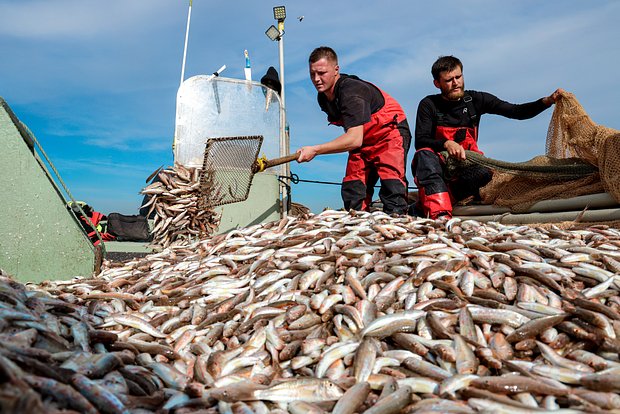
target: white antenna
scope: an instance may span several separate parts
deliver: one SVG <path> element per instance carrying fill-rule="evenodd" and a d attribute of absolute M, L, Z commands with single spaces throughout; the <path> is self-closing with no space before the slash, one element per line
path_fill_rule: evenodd
<path fill-rule="evenodd" d="M 193 0 L 189 0 L 189 6 L 186 31 L 184 48 L 183 59 L 182 63 L 181 78 L 180 83 L 182 84 L 184 80 L 184 78 L 186 59 L 189 33 L 191 16 L 192 4 Z"/>
<path fill-rule="evenodd" d="M 209 76 L 208 80 L 210 80 L 218 76 L 226 69 L 226 65 L 222 65 L 218 70 L 211 75 Z"/>

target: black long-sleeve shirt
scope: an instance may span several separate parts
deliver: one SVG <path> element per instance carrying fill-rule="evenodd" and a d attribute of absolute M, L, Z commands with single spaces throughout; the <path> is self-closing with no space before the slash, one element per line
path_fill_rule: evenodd
<path fill-rule="evenodd" d="M 415 149 L 430 148 L 437 152 L 444 151 L 445 138 L 436 138 L 435 133 L 437 125 L 453 127 L 474 127 L 474 123 L 467 110 L 467 105 L 463 99 L 456 101 L 448 101 L 439 94 L 426 96 L 418 106 L 415 129 Z M 508 118 L 522 120 L 532 118 L 544 111 L 548 106 L 540 99 L 532 102 L 521 104 L 514 104 L 504 101 L 489 93 L 476 91 L 465 91 L 465 96 L 471 96 L 478 122 L 481 115 L 486 113 L 500 115 Z M 438 124 L 440 118 L 442 123 Z"/>

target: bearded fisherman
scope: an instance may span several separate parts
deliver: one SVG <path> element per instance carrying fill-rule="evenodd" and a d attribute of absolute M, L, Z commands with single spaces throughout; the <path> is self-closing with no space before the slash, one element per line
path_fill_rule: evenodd
<path fill-rule="evenodd" d="M 442 216 L 451 217 L 453 203 L 470 197 L 480 199 L 479 189 L 491 181 L 492 171 L 486 167 L 476 166 L 461 169 L 457 177 L 446 179 L 445 169 L 445 161 L 439 153 L 445 151 L 452 157 L 462 160 L 466 159 L 465 149 L 483 154 L 478 147 L 478 131 L 480 116 L 487 113 L 522 120 L 533 118 L 555 103 L 563 93 L 563 89 L 558 89 L 549 96 L 525 104 L 514 104 L 506 102 L 489 93 L 464 89 L 463 66 L 460 60 L 453 56 L 443 56 L 436 60 L 431 69 L 434 84 L 442 93 L 430 95 L 421 100 L 418 107 L 415 130 L 415 154 L 412 163 L 412 170 L 418 190 L 418 201 L 410 213 L 434 219 Z"/>
<path fill-rule="evenodd" d="M 342 183 L 341 194 L 345 209 L 368 210 L 372 199 L 375 185 L 380 178 L 381 185 L 379 196 L 383 204 L 383 211 L 389 214 L 406 214 L 408 209 L 407 198 L 406 159 L 411 139 L 411 134 L 404 111 L 396 100 L 374 85 L 355 76 L 340 73 L 336 52 L 331 48 L 323 46 L 315 49 L 310 55 L 309 60 L 310 78 L 318 93 L 318 102 L 320 107 L 327 115 L 328 123 L 343 127 L 344 133 L 331 141 L 313 146 L 305 146 L 298 150 L 298 162 L 311 161 L 316 155 L 349 152 L 345 176 Z"/>

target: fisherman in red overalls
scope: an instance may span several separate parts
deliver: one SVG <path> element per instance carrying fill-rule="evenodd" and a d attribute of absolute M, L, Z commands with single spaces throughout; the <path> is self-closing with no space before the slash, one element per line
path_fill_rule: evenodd
<path fill-rule="evenodd" d="M 345 132 L 333 140 L 326 143 L 303 147 L 298 150 L 299 155 L 298 162 L 306 162 L 312 160 L 316 155 L 349 152 L 346 174 L 343 180 L 341 193 L 345 209 L 368 210 L 371 202 L 375 184 L 380 178 L 381 184 L 379 196 L 383 204 L 383 211 L 389 214 L 406 214 L 408 209 L 407 200 L 406 159 L 411 139 L 411 133 L 403 110 L 396 100 L 372 84 L 352 75 L 340 74 L 337 56 L 334 50 L 328 47 L 319 47 L 312 52 L 309 58 L 310 77 L 318 93 L 318 102 L 320 107 L 327 115 L 329 123 L 343 127 Z"/>
<path fill-rule="evenodd" d="M 502 101 L 490 93 L 464 90 L 463 66 L 460 60 L 453 56 L 442 56 L 434 63 L 431 70 L 434 80 L 434 86 L 441 90 L 441 94 L 426 96 L 419 104 L 417 114 L 415 132 L 415 145 L 416 151 L 412 164 L 412 170 L 418 190 L 418 201 L 412 214 L 420 215 L 434 219 L 441 216 L 452 217 L 452 203 L 472 196 L 479 199 L 479 189 L 491 181 L 492 171 L 486 167 L 474 166 L 461 170 L 458 177 L 447 179 L 444 171 L 445 161 L 439 153 L 446 150 L 450 157 L 466 160 L 465 149 L 483 154 L 478 147 L 478 128 L 480 116 L 485 113 L 501 115 L 508 118 L 524 120 L 532 118 L 554 104 L 564 90 L 558 89 L 549 96 L 536 101 L 522 104 L 514 104 Z"/>

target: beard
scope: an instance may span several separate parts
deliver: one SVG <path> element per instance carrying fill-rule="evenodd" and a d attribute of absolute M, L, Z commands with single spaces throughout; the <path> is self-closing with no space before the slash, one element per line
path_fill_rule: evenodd
<path fill-rule="evenodd" d="M 463 89 L 459 89 L 457 90 L 453 90 L 448 93 L 447 98 L 450 100 L 458 100 L 464 97 L 464 91 Z"/>
<path fill-rule="evenodd" d="M 459 99 L 463 98 L 464 94 L 464 83 L 461 88 L 455 89 L 448 89 L 442 90 L 442 95 L 443 95 L 445 99 L 453 101 L 459 100 Z"/>

